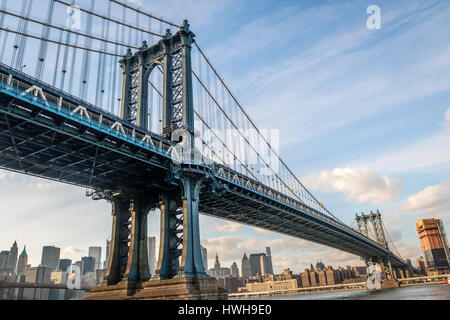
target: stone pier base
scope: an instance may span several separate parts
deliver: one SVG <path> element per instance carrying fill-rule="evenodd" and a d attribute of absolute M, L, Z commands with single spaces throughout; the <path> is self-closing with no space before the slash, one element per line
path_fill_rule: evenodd
<path fill-rule="evenodd" d="M 105 284 L 99 286 L 91 290 L 91 295 L 84 300 L 132 300 L 135 293 L 139 286 L 135 283 L 127 282 L 121 282 L 116 285 L 108 286 Z"/>
<path fill-rule="evenodd" d="M 102 285 L 92 290 L 92 294 L 85 300 L 227 300 L 228 296 L 225 290 L 217 286 L 217 279 L 208 277 L 200 278 L 178 278 L 167 280 L 153 280 L 143 283 L 135 285 L 128 283 L 120 283 L 114 286 L 110 286 Z"/>
<path fill-rule="evenodd" d="M 167 280 L 153 280 L 145 283 L 141 286 L 144 287 L 132 298 L 138 300 L 227 300 L 227 295 L 224 289 L 217 287 L 217 279 L 208 277 L 203 277 L 201 278 L 179 278 Z"/>

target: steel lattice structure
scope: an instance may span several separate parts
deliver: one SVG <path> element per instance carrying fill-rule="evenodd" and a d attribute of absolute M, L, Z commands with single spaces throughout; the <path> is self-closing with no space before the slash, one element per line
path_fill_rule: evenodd
<path fill-rule="evenodd" d="M 177 277 L 205 277 L 200 244 L 199 213 L 205 214 L 312 241 L 357 255 L 368 261 L 386 263 L 400 267 L 406 265 L 402 258 L 391 252 L 384 237 L 380 216 L 375 215 L 371 221 L 377 232 L 377 242 L 369 238 L 365 228 L 367 219 L 359 219 L 360 232 L 338 220 L 302 185 L 250 119 L 198 45 L 187 21 L 180 27 L 161 19 L 160 34 L 126 22 L 126 13 L 131 10 L 138 17 L 145 16 L 151 21 L 154 16 L 117 1 L 108 1 L 108 11 L 104 14 L 96 12 L 93 0 L 90 9 L 81 6 L 81 11 L 103 22 L 102 37 L 94 34 L 90 24 L 85 30 L 75 32 L 57 26 L 52 20 L 54 5 L 69 6 L 73 4 L 58 0 L 51 0 L 40 42 L 58 45 L 57 66 L 52 81 L 45 76 L 47 45 L 40 46 L 35 77 L 25 74 L 14 55 L 14 66 L 0 63 L 0 168 L 29 175 L 84 187 L 93 190 L 89 193 L 95 200 L 104 199 L 112 203 L 113 223 L 111 250 L 106 279 L 109 286 L 121 281 L 144 282 L 151 278 L 166 279 Z M 161 247 L 156 275 L 149 275 L 146 242 L 148 212 L 157 207 L 161 212 Z M 21 44 L 30 36 L 25 23 L 35 23 L 27 12 L 32 2 L 23 1 L 20 27 L 13 32 Z M 157 36 L 157 41 L 135 43 L 119 60 L 119 48 L 131 47 L 124 42 L 125 32 L 136 35 L 136 41 L 142 37 Z M 84 64 L 97 66 L 97 73 L 89 76 L 89 70 L 77 75 L 74 61 L 79 50 L 84 50 Z M 120 63 L 123 73 L 121 85 L 116 72 L 106 81 L 106 66 L 111 65 L 115 71 Z M 274 165 L 255 145 L 263 145 L 278 162 Z M 123 20 L 113 18 L 112 4 L 123 8 Z M 107 34 L 113 23 L 121 31 L 122 39 Z M 4 0 L 0 13 L 0 30 L 6 30 L 2 20 L 8 11 Z M 12 51 L 21 60 L 25 50 L 19 46 Z M 161 105 L 156 113 L 152 94 L 156 95 Z M 235 130 L 232 139 L 222 134 L 221 130 Z M 58 40 L 52 40 L 50 29 L 60 31 Z M 189 151 L 187 156 L 179 152 L 180 142 Z M 162 77 L 160 85 L 151 82 L 155 74 Z M 257 133 L 253 140 L 244 133 L 250 129 Z M 73 95 L 74 82 L 78 82 L 78 96 Z M 207 149 L 207 153 L 191 150 L 201 146 Z M 160 115 L 160 127 L 155 131 L 154 124 Z M 104 101 L 111 101 L 110 107 L 100 108 Z M 114 108 L 116 98 L 120 103 L 120 111 Z M 161 27 L 164 23 L 169 27 L 163 35 Z M 79 45 L 79 37 L 85 38 L 84 47 Z M 199 64 L 193 65 L 191 57 L 196 57 Z M 87 102 L 90 96 L 96 104 Z M 90 54 L 99 56 L 96 61 Z"/>

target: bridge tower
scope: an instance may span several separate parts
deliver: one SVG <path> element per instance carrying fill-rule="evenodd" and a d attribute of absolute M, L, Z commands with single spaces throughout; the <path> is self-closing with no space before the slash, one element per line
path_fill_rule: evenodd
<path fill-rule="evenodd" d="M 378 209 L 376 213 L 371 211 L 370 214 L 366 215 L 363 212 L 360 217 L 357 213 L 355 220 L 357 224 L 359 231 L 364 235 L 375 240 L 379 244 L 383 247 L 389 250 L 389 245 L 386 239 L 382 217 L 382 216 Z M 396 279 L 395 274 L 392 268 L 391 261 L 391 257 L 373 257 L 365 262 L 369 270 L 369 265 L 374 264 L 380 264 L 383 278 L 381 282 L 381 288 L 395 287 L 398 286 Z M 371 230 L 373 235 L 371 237 Z"/>
<path fill-rule="evenodd" d="M 226 299 L 225 291 L 218 288 L 216 279 L 207 276 L 202 259 L 199 224 L 199 198 L 202 191 L 209 188 L 213 182 L 208 167 L 195 163 L 191 155 L 185 162 L 171 164 L 171 170 L 163 180 L 173 185 L 178 183 L 177 187 L 151 192 L 143 190 L 141 194 L 128 194 L 121 191 L 104 196 L 112 203 L 113 213 L 113 231 L 110 256 L 105 283 L 94 290 L 90 299 L 123 299 L 128 296 L 134 299 L 157 299 L 171 297 L 175 299 Z M 122 118 L 140 129 L 149 130 L 148 89 L 150 75 L 157 67 L 163 72 L 163 136 L 192 150 L 194 146 L 194 116 L 191 59 L 191 47 L 195 36 L 190 30 L 186 19 L 180 30 L 173 36 L 168 28 L 163 39 L 149 48 L 144 40 L 141 48 L 133 54 L 130 49 L 120 62 L 123 73 Z M 147 233 L 147 216 L 150 210 L 158 207 L 161 212 L 160 247 L 158 264 L 155 275 L 150 275 L 148 270 Z"/>

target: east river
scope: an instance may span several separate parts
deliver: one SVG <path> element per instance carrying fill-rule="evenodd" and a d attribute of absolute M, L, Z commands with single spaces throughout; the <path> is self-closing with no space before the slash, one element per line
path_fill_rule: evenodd
<path fill-rule="evenodd" d="M 422 286 L 406 287 L 384 290 L 364 290 L 339 292 L 321 293 L 314 294 L 294 295 L 259 298 L 261 300 L 450 300 L 450 285 L 430 285 L 428 286 Z"/>

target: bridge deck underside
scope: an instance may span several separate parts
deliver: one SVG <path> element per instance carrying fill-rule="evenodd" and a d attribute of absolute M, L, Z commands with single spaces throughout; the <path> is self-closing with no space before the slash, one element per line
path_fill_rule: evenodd
<path fill-rule="evenodd" d="M 1 94 L 0 99 L 0 168 L 29 175 L 35 176 L 79 186 L 107 190 L 142 191 L 153 187 L 164 188 L 163 182 L 168 166 L 168 160 L 141 148 L 137 148 L 133 146 L 92 128 L 45 111 L 23 101 L 15 101 L 10 97 Z"/>
<path fill-rule="evenodd" d="M 305 213 L 297 212 L 272 201 L 250 194 L 238 188 L 233 188 L 220 196 L 210 195 L 201 197 L 199 206 L 202 213 L 211 216 L 216 217 L 283 234 L 331 247 L 368 259 L 380 259 L 387 255 L 383 250 L 379 250 L 369 243 L 362 241 L 330 224 L 313 218 Z M 402 266 L 401 262 L 394 259 L 392 262 L 393 266 Z"/>

